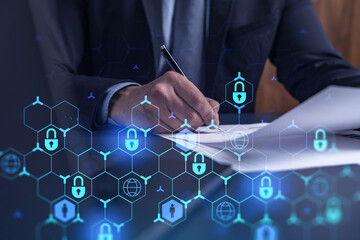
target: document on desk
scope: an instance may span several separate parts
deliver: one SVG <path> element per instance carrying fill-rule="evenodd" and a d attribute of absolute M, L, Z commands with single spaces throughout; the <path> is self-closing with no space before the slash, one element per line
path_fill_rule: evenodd
<path fill-rule="evenodd" d="M 217 163 L 230 166 L 236 171 L 240 170 L 244 172 L 263 171 L 284 171 L 293 170 L 360 163 L 360 135 L 358 131 L 350 131 L 360 127 L 360 88 L 330 86 L 309 99 L 271 123 L 262 123 L 243 125 L 221 125 L 219 129 L 211 129 L 204 127 L 197 129 L 200 134 L 162 134 L 161 136 L 183 146 L 187 146 L 193 151 L 200 152 Z M 313 139 L 315 139 L 315 131 L 320 128 L 325 129 L 327 136 L 328 146 L 326 151 L 318 152 L 313 148 Z"/>

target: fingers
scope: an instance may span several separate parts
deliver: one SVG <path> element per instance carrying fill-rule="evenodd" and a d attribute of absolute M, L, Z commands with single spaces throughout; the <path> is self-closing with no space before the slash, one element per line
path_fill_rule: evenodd
<path fill-rule="evenodd" d="M 210 98 L 206 98 L 209 103 L 211 106 L 213 110 L 213 112 L 212 119 L 214 120 L 214 124 L 218 126 L 220 124 L 218 112 L 220 108 L 220 106 L 218 102 L 217 101 Z"/>
<path fill-rule="evenodd" d="M 204 96 L 196 86 L 191 82 L 187 79 L 181 75 L 175 72 L 167 72 L 166 74 L 169 80 L 172 84 L 174 88 L 177 95 L 181 98 L 197 112 L 201 117 L 206 125 L 211 124 L 212 114 L 212 107 Z"/>
<path fill-rule="evenodd" d="M 174 114 L 175 118 L 171 117 L 170 119 L 169 116 L 171 116 L 171 111 L 166 107 L 162 107 L 164 108 L 160 109 L 160 122 L 165 123 L 167 128 L 172 131 L 179 128 L 183 123 L 183 122 L 179 120 L 176 116 L 174 112 L 173 111 L 173 116 Z"/>
<path fill-rule="evenodd" d="M 174 113 L 174 114 L 179 120 L 183 122 L 187 119 L 188 124 L 195 128 L 195 129 L 204 124 L 204 122 L 201 116 L 189 105 L 174 92 L 172 97 L 171 100 L 166 103 L 170 111 Z"/>
<path fill-rule="evenodd" d="M 217 112 L 219 111 L 220 107 L 220 105 L 216 100 L 209 98 L 206 97 L 207 100 L 213 109 L 214 110 Z"/>

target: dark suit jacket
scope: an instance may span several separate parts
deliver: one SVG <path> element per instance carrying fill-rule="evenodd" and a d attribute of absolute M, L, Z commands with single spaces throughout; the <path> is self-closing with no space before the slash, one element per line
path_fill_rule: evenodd
<path fill-rule="evenodd" d="M 252 92 L 250 87 L 246 88 L 248 97 L 254 99 L 257 87 L 266 59 L 269 58 L 277 66 L 279 79 L 294 97 L 302 101 L 331 84 L 354 86 L 360 86 L 360 72 L 343 60 L 339 53 L 334 50 L 323 29 L 310 0 L 208 0 L 207 21 L 208 31 L 205 37 L 204 48 L 205 55 L 203 64 L 204 76 L 201 87 L 204 94 L 221 102 L 225 100 L 225 85 L 241 72 L 243 77 L 254 86 Z M 162 37 L 162 33 L 150 31 L 145 0 L 117 0 L 109 1 L 87 0 L 32 0 L 31 3 L 38 33 L 41 37 L 41 45 L 55 99 L 59 101 L 67 99 L 80 107 L 82 124 L 89 126 L 93 121 L 96 104 L 86 98 L 92 91 L 98 100 L 107 88 L 122 81 L 134 81 L 144 85 L 156 78 L 154 60 L 153 39 Z M 229 104 L 224 104 L 221 111 L 237 111 Z M 253 111 L 255 105 L 253 100 L 243 111 Z M 139 65 L 139 70 L 133 69 L 134 65 Z M 158 12 L 161 16 L 161 7 Z"/>

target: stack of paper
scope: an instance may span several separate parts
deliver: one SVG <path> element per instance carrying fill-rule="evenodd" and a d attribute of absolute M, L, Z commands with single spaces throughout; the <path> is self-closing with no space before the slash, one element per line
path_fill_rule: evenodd
<path fill-rule="evenodd" d="M 235 170 L 246 172 L 267 170 L 271 171 L 292 170 L 317 167 L 360 163 L 360 140 L 353 137 L 359 133 L 352 131 L 352 138 L 347 134 L 340 134 L 346 130 L 360 128 L 360 89 L 356 88 L 330 86 L 323 90 L 300 105 L 269 124 L 265 123 L 245 125 L 221 125 L 219 129 L 211 129 L 204 127 L 198 128 L 199 134 L 166 134 L 160 135 L 194 151 L 199 152 L 218 163 L 231 166 Z M 315 131 L 320 128 L 326 130 L 328 146 L 325 151 L 318 152 L 314 148 Z"/>

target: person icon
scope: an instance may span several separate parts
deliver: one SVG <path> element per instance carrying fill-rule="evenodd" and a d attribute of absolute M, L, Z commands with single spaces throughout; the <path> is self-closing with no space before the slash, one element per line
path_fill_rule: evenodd
<path fill-rule="evenodd" d="M 66 204 L 67 203 L 64 203 L 62 209 L 63 214 L 63 218 L 66 218 L 68 210 L 68 208 Z"/>
<path fill-rule="evenodd" d="M 170 208 L 169 209 L 171 216 L 171 218 L 174 218 L 175 210 L 174 204 L 171 204 Z"/>
<path fill-rule="evenodd" d="M 269 240 L 270 238 L 270 236 L 269 231 L 266 227 L 263 232 L 263 239 L 265 240 Z"/>

